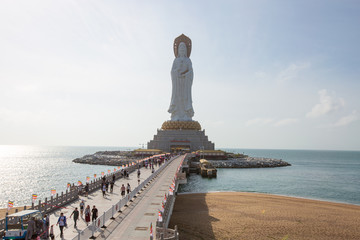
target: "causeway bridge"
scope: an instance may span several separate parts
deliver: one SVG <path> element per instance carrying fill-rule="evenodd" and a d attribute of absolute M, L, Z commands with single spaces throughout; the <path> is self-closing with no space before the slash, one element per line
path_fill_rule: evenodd
<path fill-rule="evenodd" d="M 107 239 L 111 240 L 120 239 L 150 239 L 152 229 L 153 239 L 178 239 L 177 229 L 169 229 L 167 228 L 171 215 L 179 182 L 186 180 L 186 174 L 182 172 L 182 165 L 187 155 L 178 155 L 172 157 L 161 165 L 156 167 L 154 172 L 149 168 L 141 168 L 140 182 L 138 182 L 137 171 L 137 165 L 130 166 L 126 169 L 130 172 L 128 178 L 121 177 L 120 172 L 117 170 L 113 193 L 107 192 L 104 198 L 100 188 L 101 184 L 101 180 L 90 183 L 90 192 L 87 197 L 83 195 L 79 195 L 76 188 L 71 191 L 62 194 L 33 206 L 32 209 L 38 209 L 50 216 L 50 224 L 56 239 L 71 239 L 75 240 L 79 239 L 83 240 L 88 239 Z M 79 204 L 83 199 L 85 203 L 85 208 L 88 204 L 92 210 L 94 204 L 98 210 L 98 218 L 87 226 L 84 215 L 80 216 L 75 229 L 73 219 L 69 217 L 76 206 L 80 211 Z M 64 233 L 61 238 L 59 228 L 56 224 L 61 212 L 67 217 L 67 227 L 64 228 Z M 129 183 L 131 187 L 131 192 L 123 198 L 120 189 L 122 185 L 126 186 Z"/>

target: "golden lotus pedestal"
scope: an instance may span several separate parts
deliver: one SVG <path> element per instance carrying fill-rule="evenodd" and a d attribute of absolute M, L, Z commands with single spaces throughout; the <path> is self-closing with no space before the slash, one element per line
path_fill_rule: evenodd
<path fill-rule="evenodd" d="M 181 151 L 190 152 L 202 149 L 207 150 L 214 150 L 215 146 L 208 138 L 205 134 L 205 130 L 201 130 L 201 126 L 199 122 L 195 121 L 165 121 L 162 125 L 161 129 L 158 129 L 156 135 L 154 135 L 154 139 L 148 142 L 147 147 L 149 149 L 159 149 L 165 152 L 176 152 Z"/>
<path fill-rule="evenodd" d="M 162 125 L 161 129 L 166 130 L 201 130 L 201 126 L 199 122 L 195 121 L 165 121 Z"/>

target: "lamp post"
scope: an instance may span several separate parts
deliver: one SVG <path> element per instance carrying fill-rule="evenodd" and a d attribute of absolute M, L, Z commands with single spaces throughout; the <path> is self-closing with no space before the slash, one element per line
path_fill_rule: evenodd
<path fill-rule="evenodd" d="M 140 145 L 142 156 L 141 154 L 142 159 L 143 157 L 144 143 L 140 143 L 139 145 Z"/>

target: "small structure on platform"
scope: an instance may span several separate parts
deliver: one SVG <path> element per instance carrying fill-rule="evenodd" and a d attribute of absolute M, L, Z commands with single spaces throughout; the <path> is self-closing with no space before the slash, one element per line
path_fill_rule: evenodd
<path fill-rule="evenodd" d="M 189 57 L 191 53 L 192 45 L 191 39 L 183 34 L 174 40 L 173 48 L 175 56 L 171 71 L 172 89 L 172 95 L 168 112 L 171 113 L 171 120 L 165 121 L 162 125 L 161 129 L 158 129 L 157 133 L 151 141 L 147 145 L 148 149 L 160 149 L 166 152 L 191 152 L 199 149 L 214 150 L 215 146 L 208 138 L 205 134 L 205 130 L 202 130 L 200 123 L 191 119 L 194 115 L 194 110 L 192 104 L 192 94 L 191 90 L 193 81 L 193 72 L 192 63 Z"/>
<path fill-rule="evenodd" d="M 132 154 L 134 155 L 132 156 L 139 157 L 147 157 L 160 154 L 165 153 L 162 150 L 158 149 L 135 149 L 137 150 L 133 150 Z"/>
<path fill-rule="evenodd" d="M 202 177 L 205 177 L 211 178 L 213 177 L 217 177 L 217 170 L 210 162 L 205 159 L 200 159 L 200 165 L 199 163 L 200 173 Z"/>

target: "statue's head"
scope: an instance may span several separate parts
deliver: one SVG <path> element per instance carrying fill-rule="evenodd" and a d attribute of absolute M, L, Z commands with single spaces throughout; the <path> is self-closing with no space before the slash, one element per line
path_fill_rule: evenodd
<path fill-rule="evenodd" d="M 178 53 L 178 57 L 187 57 L 187 50 L 186 46 L 184 42 L 182 42 L 179 44 Z"/>
<path fill-rule="evenodd" d="M 190 58 L 191 50 L 192 46 L 191 39 L 186 36 L 183 34 L 179 36 L 174 40 L 174 43 L 173 48 L 175 57 L 179 57 L 180 49 L 179 49 L 181 44 L 184 44 L 186 49 L 185 51 L 186 57 Z"/>

